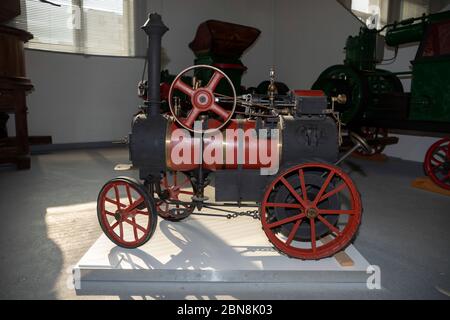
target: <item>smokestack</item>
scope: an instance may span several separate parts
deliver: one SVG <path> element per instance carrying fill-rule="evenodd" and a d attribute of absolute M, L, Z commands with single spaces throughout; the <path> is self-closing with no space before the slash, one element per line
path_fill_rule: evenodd
<path fill-rule="evenodd" d="M 169 29 L 164 24 L 160 15 L 156 13 L 152 13 L 142 28 L 148 36 L 149 49 L 148 52 L 148 95 L 149 109 L 148 116 L 157 116 L 160 112 L 160 83 L 161 61 L 161 43 L 162 37 Z"/>

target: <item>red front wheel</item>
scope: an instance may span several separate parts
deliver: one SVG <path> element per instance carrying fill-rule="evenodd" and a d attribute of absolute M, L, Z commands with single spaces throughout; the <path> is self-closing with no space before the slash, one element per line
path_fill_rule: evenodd
<path fill-rule="evenodd" d="M 124 177 L 119 177 L 109 181 L 103 186 L 98 197 L 97 206 L 97 213 L 99 222 L 103 231 L 113 243 L 121 247 L 128 248 L 135 248 L 143 245 L 151 238 L 155 230 L 157 222 L 157 217 L 155 205 L 153 200 L 147 193 L 142 185 L 133 179 Z"/>
<path fill-rule="evenodd" d="M 266 190 L 261 206 L 261 220 L 264 232 L 275 247 L 282 252 L 291 257 L 307 260 L 316 260 L 329 257 L 342 250 L 351 243 L 360 225 L 362 213 L 362 206 L 359 194 L 355 185 L 348 175 L 338 168 L 327 164 L 313 163 L 300 165 L 289 169 L 276 177 Z"/>
<path fill-rule="evenodd" d="M 447 137 L 438 141 L 431 146 L 428 151 L 425 157 L 424 164 L 424 168 L 426 173 L 435 184 L 444 189 L 450 190 L 450 137 Z"/>

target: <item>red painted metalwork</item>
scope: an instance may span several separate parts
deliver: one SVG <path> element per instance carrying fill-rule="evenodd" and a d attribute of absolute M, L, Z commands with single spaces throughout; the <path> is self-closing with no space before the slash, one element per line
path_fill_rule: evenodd
<path fill-rule="evenodd" d="M 179 221 L 189 216 L 194 210 L 194 205 L 180 204 L 169 204 L 166 200 L 185 202 L 190 202 L 194 192 L 190 178 L 184 175 L 180 176 L 183 180 L 179 181 L 180 175 L 178 172 L 173 172 L 169 174 L 165 173 L 160 183 L 161 189 L 161 193 L 168 197 L 164 200 L 160 199 L 156 199 L 156 208 L 159 215 L 163 218 L 172 221 Z"/>
<path fill-rule="evenodd" d="M 361 222 L 362 208 L 360 197 L 356 187 L 350 177 L 340 169 L 332 165 L 315 163 L 309 163 L 296 166 L 289 169 L 278 176 L 267 188 L 261 206 L 261 220 L 264 232 L 277 249 L 291 257 L 308 260 L 315 260 L 329 257 L 343 249 L 352 241 Z M 348 208 L 326 209 L 319 207 L 320 203 L 333 196 L 344 194 L 348 200 Z M 308 195 L 308 188 L 312 187 L 308 182 L 306 176 L 312 173 L 324 178 L 323 184 L 317 187 L 318 191 L 313 198 Z M 293 203 L 273 203 L 271 199 L 279 188 L 287 188 L 293 198 Z M 310 232 L 309 244 L 293 240 L 302 224 L 308 224 Z M 273 208 L 283 208 L 298 209 L 298 211 L 289 217 L 281 220 L 274 220 Z M 327 243 L 319 241 L 324 237 L 317 234 L 316 227 L 319 222 L 325 225 L 329 231 L 326 235 L 330 234 L 335 238 Z M 328 215 L 339 215 L 339 218 L 346 216 L 347 221 L 333 225 L 326 219 Z M 282 235 L 277 228 L 292 225 L 287 237 Z M 289 179 L 298 181 L 299 187 L 295 189 Z M 327 191 L 332 184 L 332 190 Z M 340 228 L 338 224 L 344 224 Z"/>
<path fill-rule="evenodd" d="M 294 90 L 294 94 L 297 96 L 302 96 L 317 97 L 321 97 L 325 96 L 325 93 L 321 90 Z"/>
<path fill-rule="evenodd" d="M 271 156 L 272 154 L 280 160 L 281 154 L 280 150 L 281 146 L 281 140 L 277 137 L 270 137 L 267 139 L 260 137 L 256 138 L 256 121 L 252 120 L 239 120 L 233 119 L 227 124 L 226 129 L 230 129 L 229 134 L 237 133 L 236 129 L 242 129 L 245 140 L 243 148 L 244 154 L 244 160 L 242 166 L 245 169 L 257 169 L 266 168 L 271 165 L 262 159 L 259 153 L 259 148 L 264 145 L 267 149 L 267 154 Z M 166 158 L 168 168 L 174 171 L 189 171 L 197 168 L 201 165 L 195 161 L 198 152 L 199 141 L 200 137 L 188 135 L 190 137 L 179 139 L 181 138 L 173 132 L 181 127 L 173 121 L 169 126 L 166 139 Z M 222 154 L 217 156 L 220 160 L 209 163 L 203 162 L 203 167 L 210 170 L 231 169 L 238 169 L 238 151 L 240 146 L 237 134 L 233 139 L 227 139 L 227 130 L 217 132 L 222 138 L 217 140 L 213 135 L 207 135 L 203 136 L 204 150 L 220 150 Z M 172 158 L 174 153 L 179 149 L 190 150 L 190 160 L 183 163 L 175 162 Z M 218 125 L 217 120 L 212 119 L 208 121 L 208 127 L 214 127 Z M 275 145 L 276 149 L 272 150 Z M 217 155 L 213 152 L 213 156 Z"/>
<path fill-rule="evenodd" d="M 248 68 L 243 65 L 239 64 L 227 63 L 214 63 L 213 66 L 224 70 L 229 69 L 233 69 L 246 71 Z"/>
<path fill-rule="evenodd" d="M 128 178 L 116 178 L 105 184 L 100 193 L 98 198 L 97 207 L 98 218 L 101 226 L 105 234 L 115 243 L 120 246 L 128 248 L 135 248 L 140 246 L 149 240 L 154 231 L 156 224 L 156 217 L 152 203 L 145 191 L 135 182 Z"/>
<path fill-rule="evenodd" d="M 448 137 L 438 141 L 431 146 L 426 154 L 424 162 L 424 168 L 426 173 L 435 184 L 444 189 L 450 190 L 450 137 Z"/>

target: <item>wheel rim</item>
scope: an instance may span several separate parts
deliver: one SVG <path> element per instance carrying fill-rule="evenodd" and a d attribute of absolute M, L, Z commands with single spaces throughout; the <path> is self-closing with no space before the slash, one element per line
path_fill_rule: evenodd
<path fill-rule="evenodd" d="M 134 247 L 138 246 L 146 241 L 151 231 L 152 218 L 151 214 L 152 210 L 146 194 L 132 183 L 126 181 L 114 180 L 104 186 L 99 196 L 98 204 L 98 208 L 100 216 L 100 221 L 105 232 L 115 243 L 125 247 Z"/>
<path fill-rule="evenodd" d="M 261 220 L 264 232 L 277 249 L 292 257 L 308 260 L 321 259 L 332 255 L 346 247 L 352 240 L 358 229 L 361 219 L 362 209 L 360 197 L 355 185 L 348 175 L 336 167 L 330 165 L 313 163 L 296 166 L 279 175 L 269 186 L 265 193 L 261 207 Z M 304 195 L 308 195 L 307 187 L 308 183 L 306 180 L 311 173 L 324 177 L 323 183 L 313 200 Z M 297 203 L 273 202 L 273 192 L 279 192 L 280 188 L 286 188 L 295 199 Z M 307 242 L 297 241 L 294 237 L 303 223 L 309 224 L 310 236 Z M 340 202 L 338 209 L 326 209 L 319 205 L 332 196 L 339 196 Z M 275 208 L 286 208 L 298 210 L 289 217 L 278 220 L 275 214 Z M 318 222 L 324 224 L 330 231 L 326 234 L 318 234 L 317 227 Z M 329 215 L 339 215 L 339 223 L 334 225 L 325 218 Z M 291 183 L 293 177 L 298 178 L 301 192 L 297 191 Z M 289 232 L 284 234 L 280 231 L 282 227 L 289 227 Z M 330 236 L 329 240 L 324 240 L 325 236 Z M 333 188 L 329 189 L 330 184 Z"/>
<path fill-rule="evenodd" d="M 194 211 L 194 205 L 191 202 L 194 195 L 193 187 L 190 178 L 183 174 L 180 176 L 178 172 L 168 172 L 163 174 L 160 184 L 164 200 L 160 198 L 156 199 L 156 208 L 158 213 L 162 218 L 172 220 L 180 220 L 189 216 Z M 169 204 L 167 200 L 186 202 L 191 203 L 190 205 L 182 204 Z"/>
<path fill-rule="evenodd" d="M 231 119 L 235 111 L 237 100 L 236 91 L 230 78 L 224 72 L 217 68 L 207 65 L 196 65 L 188 68 L 182 71 L 174 80 L 170 88 L 168 100 L 171 112 L 177 122 L 184 128 L 192 132 L 212 132 L 220 129 L 226 125 Z M 210 69 L 213 73 L 207 85 L 202 87 L 193 88 L 184 82 L 183 79 L 187 73 L 193 70 L 195 71 L 202 68 Z M 232 105 L 231 109 L 225 108 L 215 100 L 215 92 L 222 79 L 226 80 L 230 86 L 233 94 L 232 99 Z M 189 101 L 192 107 L 184 117 L 176 113 L 173 103 L 176 90 L 189 97 Z M 218 118 L 214 125 L 206 130 L 194 130 L 194 124 L 200 117 L 201 115 L 207 113 L 214 115 Z"/>
<path fill-rule="evenodd" d="M 431 146 L 427 153 L 424 161 L 426 174 L 431 178 L 433 182 L 442 188 L 450 191 L 450 138 L 445 138 L 440 140 Z"/>

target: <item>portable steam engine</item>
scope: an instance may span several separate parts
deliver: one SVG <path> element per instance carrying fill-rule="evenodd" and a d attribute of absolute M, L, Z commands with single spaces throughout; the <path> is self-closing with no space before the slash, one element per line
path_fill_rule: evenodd
<path fill-rule="evenodd" d="M 234 75 L 239 81 L 245 67 L 241 63 L 217 52 L 242 52 L 255 41 L 260 32 L 248 27 L 228 24 L 227 33 L 223 29 L 223 25 L 212 22 L 201 25 L 197 33 L 198 39 L 191 46 L 204 46 L 207 50 L 197 49 L 197 62 L 203 63 L 188 68 L 170 79 L 170 86 L 161 82 L 161 38 L 167 30 L 158 14 L 151 14 L 143 28 L 149 37 L 148 86 L 146 104 L 133 120 L 129 141 L 130 159 L 134 168 L 138 169 L 141 182 L 121 176 L 104 184 L 98 198 L 98 218 L 104 233 L 117 245 L 127 248 L 139 247 L 151 238 L 155 230 L 158 216 L 174 222 L 182 220 L 205 208 L 227 213 L 222 215 L 229 218 L 245 215 L 260 219 L 265 233 L 277 250 L 291 257 L 303 259 L 322 259 L 344 249 L 354 238 L 361 222 L 362 206 L 359 193 L 351 178 L 337 166 L 345 157 L 358 148 L 371 148 L 358 135 L 350 135 L 355 144 L 351 151 L 339 159 L 339 147 L 341 138 L 339 117 L 333 107 L 338 98 L 329 99 L 320 91 L 294 91 L 281 94 L 271 70 L 270 80 L 264 84 L 266 92 L 262 94 L 244 92 L 243 88 L 236 86 L 231 79 Z M 215 188 L 215 203 L 210 202 L 205 193 L 205 187 L 213 183 Z M 226 209 L 231 207 L 248 208 L 260 207 L 253 211 L 237 212 Z M 215 53 L 215 59 L 208 60 Z"/>

